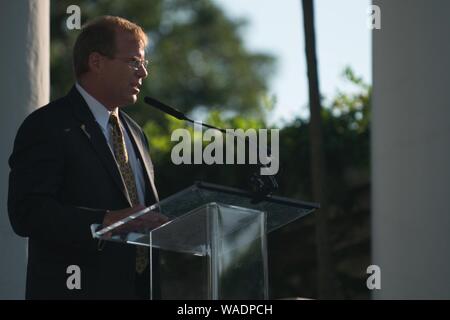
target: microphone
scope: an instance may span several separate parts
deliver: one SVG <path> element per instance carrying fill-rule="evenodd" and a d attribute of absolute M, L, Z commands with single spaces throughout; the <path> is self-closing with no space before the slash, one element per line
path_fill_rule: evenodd
<path fill-rule="evenodd" d="M 214 129 L 226 134 L 231 134 L 241 140 L 241 137 L 224 129 L 190 119 L 184 114 L 180 111 L 175 108 L 168 105 L 152 97 L 146 96 L 144 98 L 144 102 L 153 107 L 178 119 L 201 125 L 205 127 Z M 254 173 L 250 178 L 251 188 L 252 186 L 252 191 L 258 198 L 269 195 L 278 189 L 278 184 L 274 176 L 270 175 L 266 176 L 259 175 L 261 174 Z M 263 163 L 260 164 L 267 168 L 267 165 Z M 270 147 L 268 150 L 270 155 Z"/>
<path fill-rule="evenodd" d="M 184 114 L 173 107 L 170 106 L 149 96 L 145 96 L 147 97 L 144 97 L 144 101 L 151 106 L 155 107 L 157 109 L 178 119 L 181 120 L 187 121 L 192 123 L 195 124 L 201 125 L 205 127 L 215 129 L 227 134 L 226 130 L 207 124 L 193 120 L 189 118 Z"/>
<path fill-rule="evenodd" d="M 182 113 L 174 108 L 163 103 L 151 97 L 147 96 L 144 99 L 145 102 L 150 105 L 180 120 L 186 120 L 191 122 L 194 120 L 189 119 Z"/>

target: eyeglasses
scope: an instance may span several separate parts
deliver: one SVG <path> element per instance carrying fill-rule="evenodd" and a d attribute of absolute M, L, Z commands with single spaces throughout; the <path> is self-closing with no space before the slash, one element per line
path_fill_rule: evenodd
<path fill-rule="evenodd" d="M 114 58 L 122 61 L 128 64 L 132 69 L 136 71 L 139 70 L 140 67 L 142 67 L 146 70 L 148 70 L 149 62 L 148 60 L 142 60 L 134 58 L 122 58 L 116 57 Z"/>

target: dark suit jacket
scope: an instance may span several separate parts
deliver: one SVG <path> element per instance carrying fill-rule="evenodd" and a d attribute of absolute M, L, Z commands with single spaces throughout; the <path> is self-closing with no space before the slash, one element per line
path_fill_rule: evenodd
<path fill-rule="evenodd" d="M 119 299 L 135 298 L 135 246 L 108 242 L 102 251 L 98 251 L 98 241 L 92 238 L 89 225 L 102 223 L 106 210 L 117 210 L 131 206 L 120 174 L 102 131 L 79 92 L 73 87 L 67 96 L 52 102 L 29 115 L 20 127 L 15 140 L 13 152 L 9 160 L 11 169 L 9 184 L 8 206 L 9 216 L 13 229 L 18 235 L 29 238 L 26 295 L 27 299 Z M 147 140 L 140 127 L 124 113 L 120 111 L 120 117 L 133 143 L 146 178 L 146 204 L 149 205 L 155 202 L 150 184 L 150 176 L 153 176 L 153 168 L 149 153 Z M 81 271 L 81 290 L 68 290 L 66 283 L 69 276 L 66 269 L 71 265 L 78 265 Z"/>

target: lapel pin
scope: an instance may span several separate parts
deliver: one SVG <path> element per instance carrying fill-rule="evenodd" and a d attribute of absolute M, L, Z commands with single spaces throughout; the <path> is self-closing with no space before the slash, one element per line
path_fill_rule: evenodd
<path fill-rule="evenodd" d="M 88 133 L 84 124 L 83 125 L 82 123 L 81 128 L 85 134 L 90 140 L 91 138 L 91 137 L 89 133 Z"/>

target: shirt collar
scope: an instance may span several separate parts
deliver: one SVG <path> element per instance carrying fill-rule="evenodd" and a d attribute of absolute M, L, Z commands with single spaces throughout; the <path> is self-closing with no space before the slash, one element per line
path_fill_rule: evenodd
<path fill-rule="evenodd" d="M 77 89 L 85 100 L 95 119 L 106 133 L 108 130 L 109 116 L 110 118 L 111 113 L 118 114 L 117 108 L 112 111 L 108 110 L 107 108 L 91 95 L 77 82 L 75 85 Z"/>

